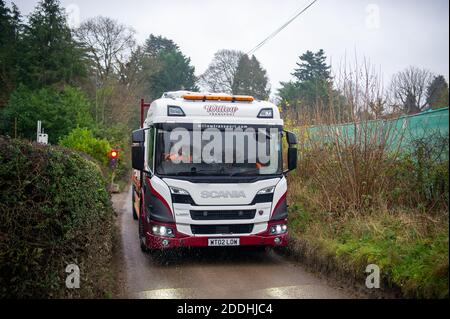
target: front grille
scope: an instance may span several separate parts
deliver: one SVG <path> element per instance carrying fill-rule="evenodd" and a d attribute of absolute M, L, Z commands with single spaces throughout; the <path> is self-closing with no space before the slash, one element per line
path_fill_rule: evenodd
<path fill-rule="evenodd" d="M 254 224 L 234 224 L 232 225 L 191 225 L 191 230 L 194 235 L 197 234 L 205 235 L 208 234 L 247 234 L 252 232 Z"/>
<path fill-rule="evenodd" d="M 191 210 L 190 213 L 192 220 L 231 220 L 252 219 L 255 217 L 256 211 L 255 209 L 251 210 Z"/>

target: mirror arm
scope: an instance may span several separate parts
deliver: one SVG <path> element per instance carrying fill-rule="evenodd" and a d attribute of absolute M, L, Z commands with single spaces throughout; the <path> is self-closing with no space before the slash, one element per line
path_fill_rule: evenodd
<path fill-rule="evenodd" d="M 287 174 L 296 169 L 290 169 L 292 170 L 287 169 L 283 171 L 283 175 L 287 176 Z"/>

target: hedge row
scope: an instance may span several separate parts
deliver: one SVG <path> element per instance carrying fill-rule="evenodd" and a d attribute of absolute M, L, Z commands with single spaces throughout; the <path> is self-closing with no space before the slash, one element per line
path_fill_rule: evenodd
<path fill-rule="evenodd" d="M 54 298 L 105 297 L 112 290 L 111 267 L 112 245 L 114 233 L 114 216 L 109 195 L 106 189 L 106 184 L 97 165 L 75 153 L 66 149 L 56 147 L 35 145 L 28 142 L 0 137 L 0 298 Z M 70 289 L 66 288 L 66 266 L 74 263 L 80 268 L 80 289 Z"/>

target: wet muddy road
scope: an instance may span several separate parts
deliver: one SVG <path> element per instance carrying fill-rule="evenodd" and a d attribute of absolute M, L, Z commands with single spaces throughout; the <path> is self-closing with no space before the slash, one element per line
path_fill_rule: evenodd
<path fill-rule="evenodd" d="M 300 265 L 281 256 L 272 251 L 260 252 L 249 249 L 203 249 L 183 252 L 163 258 L 153 257 L 141 252 L 137 233 L 138 223 L 132 218 L 131 207 L 131 188 L 128 193 L 117 194 L 113 196 L 114 207 L 119 215 L 120 228 L 122 245 L 121 250 L 121 274 L 123 285 L 122 293 L 125 298 L 236 298 L 346 298 L 353 297 L 343 290 L 307 271 Z"/>

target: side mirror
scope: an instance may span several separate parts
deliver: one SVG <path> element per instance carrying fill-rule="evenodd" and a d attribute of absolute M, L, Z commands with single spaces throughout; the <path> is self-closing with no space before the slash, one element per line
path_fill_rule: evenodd
<path fill-rule="evenodd" d="M 289 147 L 288 150 L 288 159 L 287 157 L 288 165 L 288 171 L 291 171 L 296 169 L 297 167 L 297 148 Z"/>
<path fill-rule="evenodd" d="M 145 130 L 143 129 L 139 129 L 141 130 L 136 130 L 132 132 L 132 143 L 141 143 L 145 141 Z"/>
<path fill-rule="evenodd" d="M 144 166 L 145 150 L 144 146 L 140 145 L 133 145 L 132 148 L 132 167 L 137 170 L 142 171 L 144 170 Z"/>
<path fill-rule="evenodd" d="M 299 142 L 297 142 L 297 137 L 294 133 L 289 131 L 285 131 L 286 133 L 286 138 L 289 145 L 289 146 L 291 145 L 295 145 Z"/>

